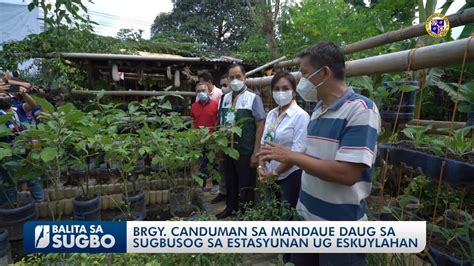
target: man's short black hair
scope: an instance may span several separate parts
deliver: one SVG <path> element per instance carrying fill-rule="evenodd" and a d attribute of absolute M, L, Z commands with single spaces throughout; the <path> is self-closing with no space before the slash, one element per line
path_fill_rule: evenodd
<path fill-rule="evenodd" d="M 343 50 L 338 46 L 334 43 L 330 41 L 321 41 L 307 48 L 298 55 L 300 59 L 301 58 L 308 56 L 311 64 L 314 68 L 318 69 L 324 66 L 328 66 L 334 74 L 335 79 L 344 80 L 345 74 L 345 62 Z"/>
<path fill-rule="evenodd" d="M 222 75 L 221 74 L 220 80 L 225 79 L 229 78 L 228 77 L 228 74 L 226 73 Z"/>
<path fill-rule="evenodd" d="M 243 76 L 244 75 L 246 74 L 245 67 L 244 69 L 243 65 L 235 63 L 231 64 L 228 68 L 227 74 L 230 70 L 231 69 L 237 67 L 239 67 L 242 72 Z"/>
<path fill-rule="evenodd" d="M 208 82 L 212 82 L 213 84 L 213 78 L 211 74 L 207 71 L 205 71 L 201 73 L 198 77 L 199 79 L 203 79 L 203 81 Z"/>
<path fill-rule="evenodd" d="M 195 89 L 196 89 L 200 86 L 205 86 L 209 91 L 209 87 L 207 83 L 203 82 L 198 82 L 200 83 L 196 84 Z"/>

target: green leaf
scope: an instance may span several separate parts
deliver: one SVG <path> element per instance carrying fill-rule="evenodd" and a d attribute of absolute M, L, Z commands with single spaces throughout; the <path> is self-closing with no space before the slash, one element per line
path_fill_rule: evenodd
<path fill-rule="evenodd" d="M 74 123 L 80 120 L 84 117 L 86 116 L 86 114 L 82 112 L 78 111 L 76 112 L 74 112 L 67 115 L 66 116 L 65 118 L 67 122 L 72 123 Z"/>
<path fill-rule="evenodd" d="M 30 97 L 33 97 L 35 99 L 36 103 L 40 105 L 43 108 L 50 113 L 53 113 L 55 109 L 53 105 L 46 100 L 46 99 L 38 97 L 38 96 L 33 95 Z"/>
<path fill-rule="evenodd" d="M 0 148 L 0 160 L 4 159 L 4 158 L 12 156 L 12 152 L 10 148 Z"/>
<path fill-rule="evenodd" d="M 171 110 L 172 108 L 172 106 L 170 102 L 168 101 L 159 106 L 162 107 L 160 108 L 167 110 Z"/>
<path fill-rule="evenodd" d="M 239 136 L 240 137 L 242 133 L 242 128 L 238 127 L 233 127 L 230 129 L 230 133 L 231 132 Z"/>
<path fill-rule="evenodd" d="M 238 160 L 239 156 L 239 154 L 237 150 L 236 149 L 228 148 L 230 149 L 225 149 L 224 152 L 233 159 L 236 160 Z"/>
<path fill-rule="evenodd" d="M 52 160 L 57 156 L 57 150 L 51 147 L 48 147 L 44 149 L 40 154 L 41 159 L 45 162 L 48 162 Z"/>
<path fill-rule="evenodd" d="M 13 115 L 12 113 L 10 113 L 6 114 L 0 115 L 0 124 L 3 124 L 7 122 Z"/>
<path fill-rule="evenodd" d="M 28 5 L 28 11 L 31 12 L 36 6 L 34 2 L 33 2 L 29 4 Z"/>
<path fill-rule="evenodd" d="M 220 145 L 219 146 L 223 147 L 227 147 L 228 145 L 228 139 L 226 138 L 220 138 L 216 140 L 216 143 Z"/>
<path fill-rule="evenodd" d="M 62 106 L 63 107 L 58 108 L 58 112 L 62 112 L 66 114 L 70 113 L 75 107 L 70 103 L 68 103 Z"/>

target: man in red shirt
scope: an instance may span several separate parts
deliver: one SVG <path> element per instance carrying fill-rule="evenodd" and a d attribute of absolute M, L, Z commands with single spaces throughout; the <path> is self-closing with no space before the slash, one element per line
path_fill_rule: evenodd
<path fill-rule="evenodd" d="M 198 101 L 193 103 L 191 107 L 190 115 L 192 119 L 192 128 L 207 127 L 211 133 L 213 132 L 217 122 L 218 102 L 210 98 L 209 94 L 208 85 L 204 83 L 197 84 L 195 89 L 197 94 Z M 209 178 L 210 176 L 208 165 L 207 151 L 203 148 L 203 155 L 199 158 L 200 168 L 200 172 L 203 178 Z M 203 182 L 203 186 L 205 186 L 205 182 Z M 216 167 L 213 168 L 217 169 Z"/>
<path fill-rule="evenodd" d="M 218 102 L 214 100 L 209 97 L 208 88 L 208 84 L 204 83 L 197 84 L 195 89 L 197 94 L 198 101 L 193 103 L 191 107 L 190 115 L 193 121 L 192 126 L 193 128 L 206 127 L 212 132 L 213 132 L 216 125 L 217 119 L 218 106 Z"/>

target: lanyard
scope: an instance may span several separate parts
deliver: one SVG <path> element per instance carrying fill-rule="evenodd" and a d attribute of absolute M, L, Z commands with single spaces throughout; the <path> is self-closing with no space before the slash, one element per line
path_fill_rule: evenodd
<path fill-rule="evenodd" d="M 246 88 L 236 96 L 234 100 L 233 98 L 231 109 L 231 112 L 235 112 L 235 106 L 237 102 L 237 101 L 242 94 L 248 89 Z M 234 132 L 231 132 L 230 139 L 231 144 L 231 148 L 234 148 L 234 138 L 235 140 Z M 235 124 L 235 117 L 233 121 L 232 122 L 234 126 Z"/>
<path fill-rule="evenodd" d="M 283 120 L 285 116 L 287 111 L 295 104 L 295 101 L 293 100 L 289 107 L 283 112 L 282 113 L 278 115 L 278 117 L 274 119 L 272 123 L 270 125 L 268 129 L 268 131 L 276 131 L 276 129 L 282 121 Z"/>
<path fill-rule="evenodd" d="M 235 106 L 239 97 L 248 89 L 246 88 L 244 89 L 243 90 L 243 91 L 238 94 L 235 98 L 234 100 L 233 98 L 231 109 L 234 110 L 235 108 Z"/>

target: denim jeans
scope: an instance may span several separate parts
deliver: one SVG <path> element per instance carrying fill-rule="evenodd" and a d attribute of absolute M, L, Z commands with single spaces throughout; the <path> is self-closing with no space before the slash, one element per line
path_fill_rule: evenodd
<path fill-rule="evenodd" d="M 15 202 L 17 199 L 17 189 L 13 180 L 9 174 L 4 168 L 0 167 L 0 178 L 1 182 L 0 189 L 0 205 L 7 202 Z M 40 177 L 39 177 L 25 181 L 32 196 L 35 201 L 40 202 L 44 200 L 44 191 L 41 182 Z"/>

